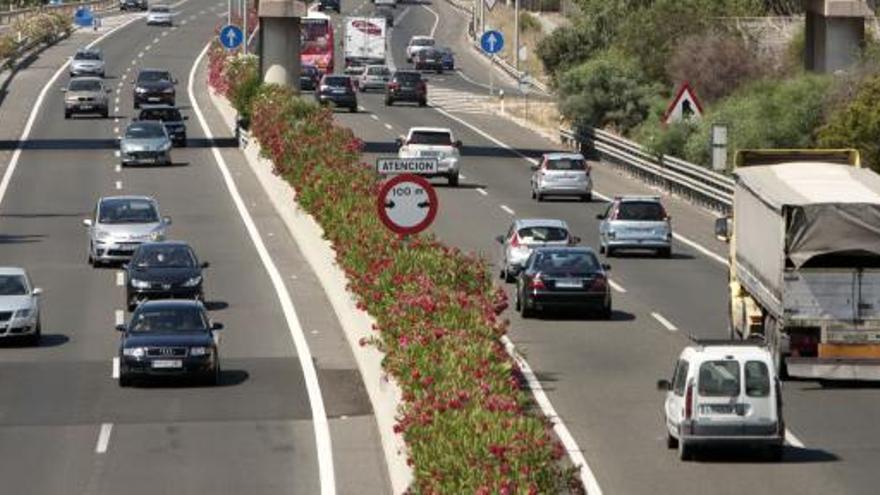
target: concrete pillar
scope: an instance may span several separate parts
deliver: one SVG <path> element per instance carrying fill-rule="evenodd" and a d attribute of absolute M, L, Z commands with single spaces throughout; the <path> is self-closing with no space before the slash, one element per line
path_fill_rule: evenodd
<path fill-rule="evenodd" d="M 857 61 L 865 42 L 865 18 L 874 15 L 865 0 L 805 0 L 806 12 L 805 41 L 805 69 L 816 72 L 829 73 L 849 68 Z"/>
<path fill-rule="evenodd" d="M 260 70 L 264 82 L 284 85 L 290 87 L 295 91 L 299 92 L 300 62 L 300 18 L 307 15 L 306 7 L 303 2 L 292 0 L 259 0 L 258 12 L 260 19 L 260 40 L 259 44 L 260 52 Z"/>

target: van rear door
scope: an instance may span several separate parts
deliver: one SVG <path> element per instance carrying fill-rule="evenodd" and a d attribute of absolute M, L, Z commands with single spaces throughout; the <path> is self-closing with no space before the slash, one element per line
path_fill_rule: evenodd
<path fill-rule="evenodd" d="M 734 359 L 719 359 L 706 361 L 701 364 L 697 374 L 697 390 L 694 409 L 695 425 L 695 433 L 699 436 L 739 436 L 743 434 L 742 423 L 742 418 L 749 405 L 743 402 L 741 380 L 742 373 L 740 362 Z"/>

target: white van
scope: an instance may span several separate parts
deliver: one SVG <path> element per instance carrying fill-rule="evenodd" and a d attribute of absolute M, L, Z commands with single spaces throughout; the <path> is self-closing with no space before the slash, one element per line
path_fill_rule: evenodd
<path fill-rule="evenodd" d="M 762 342 L 748 341 L 698 341 L 683 350 L 676 364 L 671 380 L 658 380 L 658 389 L 666 391 L 664 409 L 668 448 L 678 448 L 680 459 L 685 460 L 691 459 L 695 446 L 714 445 L 741 445 L 762 447 L 773 460 L 781 459 L 783 452 L 785 426 L 782 411 L 781 384 L 769 350 Z"/>

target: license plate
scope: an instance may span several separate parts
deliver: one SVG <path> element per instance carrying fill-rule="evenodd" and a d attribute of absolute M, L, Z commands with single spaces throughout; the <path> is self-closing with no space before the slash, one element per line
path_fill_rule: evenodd
<path fill-rule="evenodd" d="M 80 109 L 85 110 L 89 110 L 93 108 L 93 106 L 91 105 L 80 105 Z"/>
<path fill-rule="evenodd" d="M 153 360 L 152 363 L 152 367 L 156 369 L 173 369 L 182 368 L 182 360 Z"/>
<path fill-rule="evenodd" d="M 345 94 L 345 90 L 341 89 L 335 89 L 337 90 L 332 90 L 332 93 L 335 94 Z"/>
<path fill-rule="evenodd" d="M 581 280 L 575 279 L 561 279 L 556 282 L 556 287 L 561 288 L 582 288 L 583 284 Z"/>
<path fill-rule="evenodd" d="M 705 404 L 701 406 L 703 414 L 722 414 L 729 415 L 735 413 L 735 406 L 727 404 Z"/>
<path fill-rule="evenodd" d="M 148 97 L 148 101 L 160 101 L 160 98 L 158 97 Z"/>

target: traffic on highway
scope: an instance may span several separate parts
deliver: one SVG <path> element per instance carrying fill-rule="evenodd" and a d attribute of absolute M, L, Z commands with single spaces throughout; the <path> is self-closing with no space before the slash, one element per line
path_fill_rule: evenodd
<path fill-rule="evenodd" d="M 426 228 L 441 241 L 483 259 L 510 303 L 508 344 L 527 359 L 536 406 L 550 418 L 587 493 L 877 493 L 873 467 L 880 461 L 880 363 L 880 176 L 860 167 L 858 156 L 834 150 L 755 151 L 741 155 L 731 217 L 723 216 L 648 185 L 491 109 L 492 89 L 516 93 L 519 83 L 504 75 L 467 38 L 468 16 L 449 1 L 319 0 L 302 21 L 300 92 L 304 98 L 334 109 L 333 118 L 363 141 L 362 160 L 390 176 L 406 171 L 417 179 L 392 178 L 382 191 L 386 225 L 402 235 Z M 185 0 L 169 5 L 124 0 L 120 21 L 101 30 L 78 32 L 42 55 L 52 70 L 23 70 L 0 103 L 3 115 L 0 196 L 0 460 L 3 493 L 393 493 L 384 439 L 377 427 L 378 407 L 343 327 L 345 318 L 331 302 L 305 246 L 289 228 L 209 93 L 206 43 L 215 39 L 228 14 L 226 1 Z M 408 198 L 426 217 L 395 216 L 394 189 L 405 181 L 431 200 Z M 37 477 L 35 465 L 58 467 Z"/>

